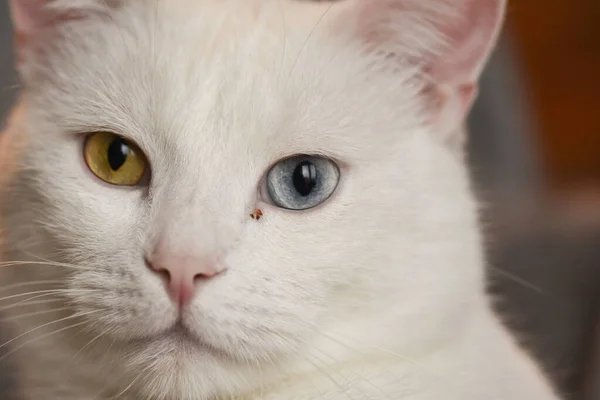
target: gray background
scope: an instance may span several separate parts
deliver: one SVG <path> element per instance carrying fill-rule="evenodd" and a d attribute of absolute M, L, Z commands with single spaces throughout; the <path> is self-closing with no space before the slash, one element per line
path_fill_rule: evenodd
<path fill-rule="evenodd" d="M 509 37 L 504 37 L 482 79 L 482 92 L 470 120 L 471 130 L 469 153 L 471 168 L 478 194 L 490 204 L 483 216 L 489 240 L 490 289 L 504 300 L 498 306 L 503 315 L 509 317 L 510 325 L 515 331 L 527 333 L 526 343 L 543 362 L 550 374 L 568 398 L 583 400 L 586 388 L 593 384 L 594 379 L 586 379 L 594 374 L 592 355 L 595 344 L 599 297 L 600 241 L 600 229 L 593 226 L 583 228 L 576 224 L 566 224 L 560 209 L 548 206 L 550 202 L 543 190 L 543 177 L 538 167 L 534 130 L 535 122 L 531 119 L 526 94 L 526 83 L 519 75 L 518 60 L 513 59 Z M 13 69 L 11 32 L 6 1 L 0 1 L 0 125 L 17 95 L 16 76 Z M 1 388 L 8 386 L 7 377 L 14 371 L 9 365 L 0 365 L 0 398 L 7 399 Z M 590 392 L 587 399 L 600 399 Z M 0 336 L 4 334 L 0 318 Z"/>

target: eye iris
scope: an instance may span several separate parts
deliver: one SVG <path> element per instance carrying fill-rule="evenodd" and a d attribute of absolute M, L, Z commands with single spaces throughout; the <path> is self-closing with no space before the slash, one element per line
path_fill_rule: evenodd
<path fill-rule="evenodd" d="M 313 190 L 317 184 L 317 173 L 316 169 L 314 165 L 308 161 L 303 161 L 296 167 L 293 173 L 293 183 L 296 190 L 301 196 L 308 196 Z"/>
<path fill-rule="evenodd" d="M 303 154 L 279 160 L 267 173 L 264 184 L 263 200 L 269 200 L 271 204 L 283 209 L 300 211 L 313 208 L 324 202 L 333 194 L 340 180 L 340 170 L 333 161 L 325 157 Z"/>
<path fill-rule="evenodd" d="M 114 171 L 118 171 L 125 163 L 131 151 L 131 149 L 125 141 L 119 138 L 113 141 L 108 148 L 107 153 L 107 158 L 110 168 Z"/>

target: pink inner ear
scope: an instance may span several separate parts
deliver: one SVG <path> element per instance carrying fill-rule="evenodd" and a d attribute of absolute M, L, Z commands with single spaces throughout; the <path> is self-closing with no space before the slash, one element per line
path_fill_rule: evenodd
<path fill-rule="evenodd" d="M 19 37 L 29 37 L 34 35 L 38 32 L 59 23 L 81 18 L 82 14 L 75 9 L 64 9 L 59 12 L 47 6 L 55 0 L 10 0 L 10 5 L 13 23 L 15 30 Z"/>
<path fill-rule="evenodd" d="M 405 1 L 391 0 L 359 0 L 358 8 L 354 11 L 358 18 L 359 32 L 363 39 L 374 46 L 380 45 L 383 43 L 395 41 L 394 35 L 397 34 L 392 27 L 393 16 L 402 13 L 408 13 L 410 9 Z"/>
<path fill-rule="evenodd" d="M 46 38 L 50 32 L 47 30 L 58 24 L 68 21 L 83 18 L 82 11 L 75 9 L 62 9 L 59 11 L 48 6 L 55 0 L 9 0 L 13 23 L 15 31 L 15 37 L 17 48 L 17 56 L 20 62 L 23 61 L 23 54 L 22 50 L 32 42 L 37 41 L 37 38 Z"/>
<path fill-rule="evenodd" d="M 426 73 L 439 83 L 462 84 L 476 81 L 487 58 L 496 41 L 502 22 L 506 0 L 354 0 L 349 7 L 356 23 L 357 33 L 368 45 L 370 49 L 400 56 L 404 61 L 408 58 L 423 65 Z M 341 25 L 348 24 L 351 18 L 341 18 Z"/>
<path fill-rule="evenodd" d="M 41 27 L 47 25 L 47 11 L 43 8 L 52 0 L 10 0 L 10 5 L 12 13 L 12 18 L 15 29 L 20 35 L 27 35 L 31 34 Z"/>
<path fill-rule="evenodd" d="M 447 38 L 448 46 L 431 65 L 431 73 L 436 81 L 455 83 L 473 82 L 477 80 L 488 56 L 495 44 L 503 18 L 505 5 L 503 0 L 461 0 L 455 2 L 463 4 L 457 16 L 461 18 L 457 21 L 451 21 L 441 27 L 441 33 Z"/>

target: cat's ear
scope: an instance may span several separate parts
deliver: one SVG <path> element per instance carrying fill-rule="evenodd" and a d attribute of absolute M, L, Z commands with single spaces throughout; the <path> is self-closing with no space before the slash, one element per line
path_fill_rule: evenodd
<path fill-rule="evenodd" d="M 29 36 L 41 25 L 46 25 L 46 12 L 45 7 L 49 1 L 43 0 L 9 0 L 9 2 L 13 24 L 15 31 L 18 36 Z"/>
<path fill-rule="evenodd" d="M 469 110 L 476 93 L 478 79 L 487 60 L 496 43 L 503 22 L 506 5 L 506 0 L 349 0 L 345 8 L 343 18 L 338 21 L 342 24 L 350 24 L 354 35 L 363 41 L 365 48 L 382 55 L 384 62 L 395 63 L 411 63 L 418 66 L 423 78 L 427 80 L 427 93 L 434 96 L 431 103 L 433 107 L 439 107 L 439 116 L 442 120 L 449 118 L 458 124 Z M 443 121 L 447 126 L 450 121 Z"/>
<path fill-rule="evenodd" d="M 15 36 L 17 43 L 17 50 L 20 56 L 23 49 L 39 40 L 47 39 L 59 26 L 70 21 L 83 19 L 90 15 L 104 12 L 108 9 L 114 7 L 118 1 L 114 0 L 9 0 L 10 7 Z"/>
<path fill-rule="evenodd" d="M 46 31 L 51 28 L 69 20 L 81 17 L 77 12 L 77 8 L 64 6 L 65 1 L 47 0 L 9 0 L 13 25 L 17 36 L 19 40 L 25 43 L 42 31 Z"/>

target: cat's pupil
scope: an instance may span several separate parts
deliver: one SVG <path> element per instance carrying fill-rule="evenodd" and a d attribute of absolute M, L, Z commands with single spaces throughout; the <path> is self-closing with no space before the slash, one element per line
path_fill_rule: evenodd
<path fill-rule="evenodd" d="M 127 143 L 122 139 L 117 139 L 111 143 L 108 149 L 107 159 L 110 167 L 113 171 L 117 171 L 124 165 L 131 150 Z"/>
<path fill-rule="evenodd" d="M 295 169 L 293 175 L 293 183 L 296 190 L 301 196 L 308 196 L 312 191 L 315 187 L 317 183 L 317 173 L 316 169 L 314 165 L 308 161 L 302 161 Z"/>

